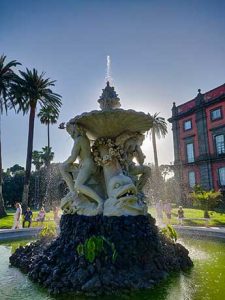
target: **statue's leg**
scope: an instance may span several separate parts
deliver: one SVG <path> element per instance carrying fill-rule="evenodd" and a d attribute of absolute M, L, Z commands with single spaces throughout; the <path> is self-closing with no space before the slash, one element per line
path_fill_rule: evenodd
<path fill-rule="evenodd" d="M 67 164 L 62 164 L 64 163 L 60 164 L 59 165 L 59 169 L 63 178 L 65 181 L 70 191 L 70 192 L 74 192 L 75 191 L 74 186 L 74 182 L 73 177 L 71 172 L 75 171 L 74 170 L 74 166 L 70 164 L 71 165 Z"/>
<path fill-rule="evenodd" d="M 92 173 L 90 169 L 88 168 L 81 168 L 79 171 L 77 178 L 75 181 L 75 187 L 76 191 L 85 195 L 96 201 L 98 204 L 102 204 L 103 202 L 102 198 L 92 189 L 86 185 L 84 184 L 89 178 Z"/>
<path fill-rule="evenodd" d="M 140 191 L 142 191 L 143 188 L 147 182 L 151 174 L 151 170 L 150 167 L 146 166 L 143 166 L 143 172 L 139 178 L 137 185 L 137 189 Z"/>

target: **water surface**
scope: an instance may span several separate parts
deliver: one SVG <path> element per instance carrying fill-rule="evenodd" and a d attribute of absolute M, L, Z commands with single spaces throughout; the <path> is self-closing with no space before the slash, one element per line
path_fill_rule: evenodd
<path fill-rule="evenodd" d="M 194 267 L 188 272 L 171 276 L 171 277 L 149 291 L 134 293 L 130 295 L 94 298 L 98 300 L 116 300 L 125 299 L 138 300 L 142 299 L 147 300 L 225 300 L 225 243 L 207 240 L 191 239 L 185 239 L 180 240 L 190 250 L 190 255 L 194 262 Z M 63 300 L 86 300 L 91 298 L 76 296 L 62 296 L 58 297 L 50 296 L 46 291 L 30 281 L 25 275 L 15 268 L 9 266 L 9 257 L 14 250 L 22 243 L 28 242 L 14 242 L 9 245 L 5 244 L 0 245 L 0 300 L 48 300 L 52 299 Z"/>

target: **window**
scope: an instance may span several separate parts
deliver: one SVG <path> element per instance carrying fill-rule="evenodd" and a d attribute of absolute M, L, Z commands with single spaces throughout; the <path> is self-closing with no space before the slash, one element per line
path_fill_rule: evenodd
<path fill-rule="evenodd" d="M 195 176 L 195 172 L 194 171 L 190 171 L 188 174 L 189 185 L 192 189 L 194 187 L 196 183 Z"/>
<path fill-rule="evenodd" d="M 192 129 L 192 124 L 191 120 L 188 120 L 184 122 L 184 129 L 185 131 L 188 130 Z"/>
<path fill-rule="evenodd" d="M 220 168 L 218 169 L 219 173 L 219 179 L 220 185 L 225 186 L 225 167 Z"/>
<path fill-rule="evenodd" d="M 194 162 L 194 147 L 193 143 L 189 143 L 186 145 L 187 153 L 187 159 L 188 163 Z"/>
<path fill-rule="evenodd" d="M 224 135 L 222 134 L 220 135 L 215 136 L 215 137 L 216 153 L 219 154 L 224 154 L 225 152 L 225 142 Z"/>
<path fill-rule="evenodd" d="M 219 119 L 223 118 L 222 117 L 222 115 L 221 108 L 218 108 L 211 111 L 211 120 L 213 121 Z"/>

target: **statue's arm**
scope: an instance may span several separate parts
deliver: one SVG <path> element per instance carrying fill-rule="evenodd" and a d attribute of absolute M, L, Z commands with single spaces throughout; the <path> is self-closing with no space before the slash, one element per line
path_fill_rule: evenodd
<path fill-rule="evenodd" d="M 135 151 L 136 153 L 135 158 L 136 158 L 138 163 L 141 165 L 143 165 L 145 158 L 145 156 L 142 151 L 140 146 L 138 145 L 137 144 Z"/>
<path fill-rule="evenodd" d="M 79 155 L 80 151 L 80 144 L 79 140 L 76 140 L 74 143 L 71 153 L 71 154 L 64 163 L 65 164 L 70 164 L 74 163 Z"/>

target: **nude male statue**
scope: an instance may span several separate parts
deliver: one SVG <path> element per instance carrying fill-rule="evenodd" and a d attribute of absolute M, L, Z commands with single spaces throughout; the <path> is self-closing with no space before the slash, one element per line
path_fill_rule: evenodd
<path fill-rule="evenodd" d="M 76 192 L 84 195 L 88 197 L 97 202 L 100 207 L 102 205 L 103 201 L 99 195 L 91 188 L 85 184 L 87 181 L 96 170 L 96 167 L 93 160 L 91 152 L 90 143 L 83 128 L 77 124 L 71 123 L 67 123 L 66 128 L 67 131 L 73 139 L 74 143 L 71 154 L 66 161 L 60 164 L 60 170 L 62 175 L 68 186 L 71 193 L 75 193 Z M 78 173 L 74 184 L 74 179 L 72 175 L 73 171 L 77 171 Z M 79 164 L 75 163 L 76 159 L 79 159 Z"/>

